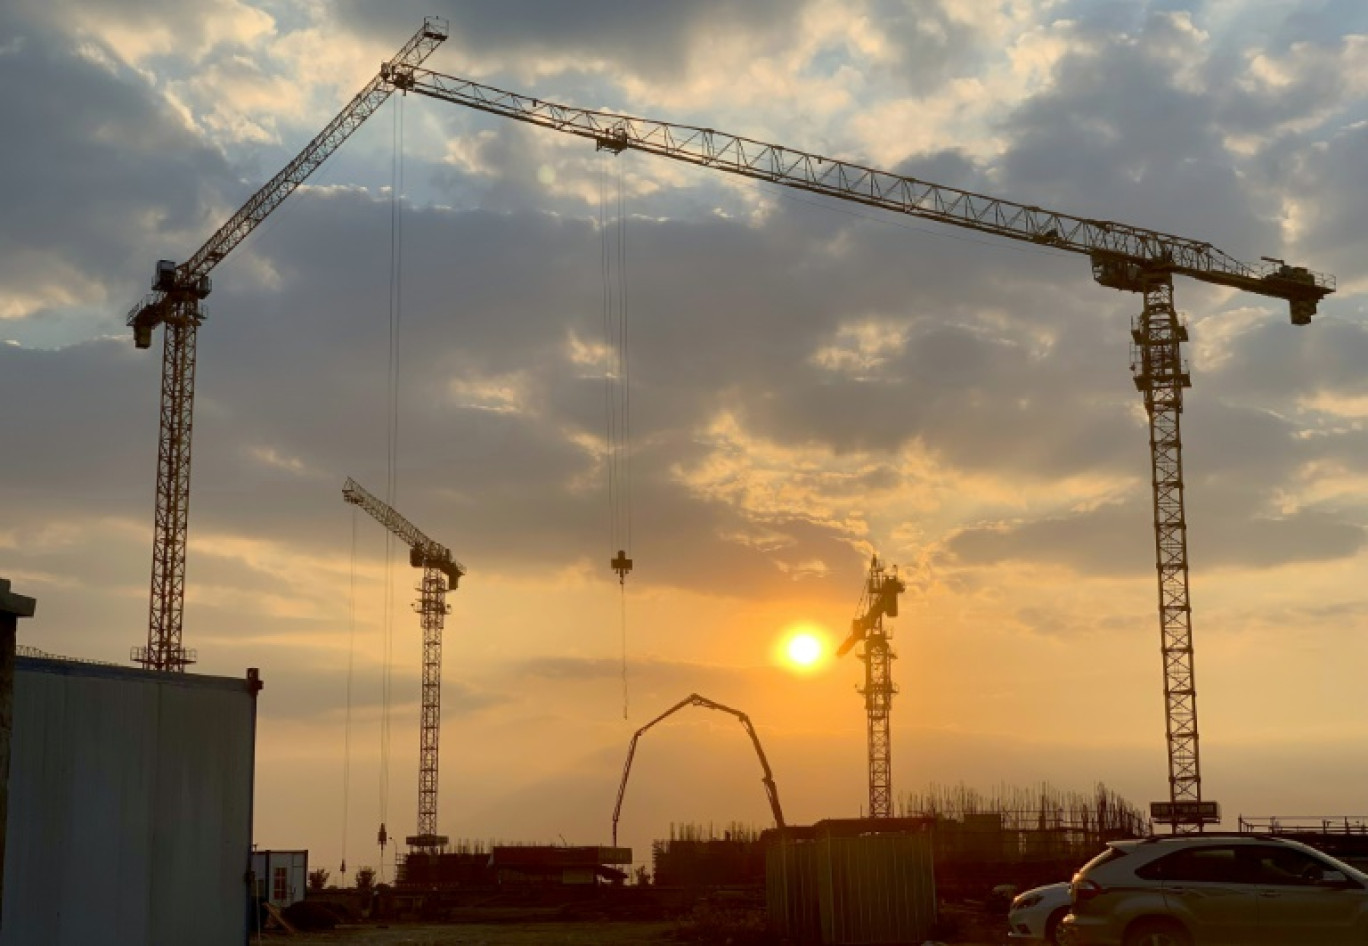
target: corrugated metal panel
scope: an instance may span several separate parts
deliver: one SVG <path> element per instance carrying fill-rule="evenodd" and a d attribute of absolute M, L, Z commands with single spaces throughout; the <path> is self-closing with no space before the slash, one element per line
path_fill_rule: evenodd
<path fill-rule="evenodd" d="M 821 941 L 821 924 L 817 883 L 817 846 L 812 840 L 801 841 L 788 838 L 767 844 L 766 853 L 766 889 L 768 914 L 771 924 L 785 936 L 799 943 L 816 943 Z"/>
<path fill-rule="evenodd" d="M 817 839 L 818 880 L 823 942 L 832 946 L 867 946 L 916 942 L 926 939 L 936 918 L 934 872 L 930 839 L 926 834 L 908 836 L 884 835 L 853 837 L 825 837 Z"/>
<path fill-rule="evenodd" d="M 16 663 L 12 755 L 1 946 L 182 946 L 187 943 L 241 946 L 247 939 L 246 876 L 250 851 L 255 699 L 245 680 L 21 658 Z"/>
<path fill-rule="evenodd" d="M 772 924 L 786 937 L 800 943 L 821 943 L 830 946 L 867 946 L 921 942 L 928 937 L 936 920 L 936 898 L 931 839 L 927 832 L 843 836 L 822 831 L 820 827 L 806 837 L 774 837 L 767 846 L 766 879 L 768 913 Z"/>

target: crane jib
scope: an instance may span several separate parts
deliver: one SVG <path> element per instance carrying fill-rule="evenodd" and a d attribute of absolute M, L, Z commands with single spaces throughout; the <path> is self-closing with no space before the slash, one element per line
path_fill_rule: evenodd
<path fill-rule="evenodd" d="M 388 78 L 389 74 L 421 64 L 448 35 L 447 23 L 439 18 L 428 17 L 423 25 L 380 71 L 289 164 L 248 199 L 185 263 L 178 265 L 166 259 L 158 263 L 152 286 L 154 293 L 132 307 L 126 323 L 132 328 L 137 348 L 150 347 L 153 328 L 172 319 L 177 301 L 202 301 L 211 290 L 208 274 L 345 142 L 357 128 L 385 102 L 396 86 Z"/>
<path fill-rule="evenodd" d="M 1138 279 L 1127 276 L 1126 267 L 1144 273 L 1175 274 L 1289 301 L 1295 324 L 1306 324 L 1320 299 L 1336 289 L 1333 277 L 1267 257 L 1256 263 L 1244 263 L 1206 242 L 1116 222 L 1080 217 L 937 184 L 832 158 L 702 128 L 563 105 L 415 67 L 398 68 L 390 80 L 408 91 L 592 140 L 597 149 L 618 153 L 630 149 L 991 234 L 1090 256 L 1100 284 L 1139 292 Z"/>

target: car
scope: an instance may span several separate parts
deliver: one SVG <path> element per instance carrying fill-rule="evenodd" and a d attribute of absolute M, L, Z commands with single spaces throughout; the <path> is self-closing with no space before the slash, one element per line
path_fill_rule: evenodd
<path fill-rule="evenodd" d="M 1193 834 L 1114 841 L 1076 873 L 1071 884 L 1071 908 L 1061 925 L 1065 942 L 1072 946 L 1361 946 L 1368 942 L 1368 875 L 1300 842 L 1276 836 Z"/>
<path fill-rule="evenodd" d="M 1046 944 L 1057 946 L 1062 942 L 1059 937 L 1060 923 L 1071 907 L 1071 883 L 1060 882 L 1027 890 L 1016 896 L 1011 903 L 1008 914 L 1008 940 L 1010 944 Z"/>

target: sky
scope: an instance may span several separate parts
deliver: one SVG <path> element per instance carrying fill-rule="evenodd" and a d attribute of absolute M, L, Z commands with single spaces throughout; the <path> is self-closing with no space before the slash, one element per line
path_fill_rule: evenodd
<path fill-rule="evenodd" d="M 595 152 L 589 142 L 417 96 L 394 97 L 217 269 L 199 342 L 184 641 L 209 675 L 261 670 L 255 840 L 264 848 L 307 848 L 316 866 L 378 864 L 377 823 L 401 839 L 415 827 L 420 652 L 413 570 L 380 525 L 341 501 L 348 475 L 381 496 L 466 565 L 444 632 L 439 830 L 456 840 L 604 845 L 627 749 L 634 731 L 693 692 L 748 713 L 764 743 L 789 823 L 860 815 L 868 801 L 861 662 L 830 655 L 854 618 L 871 554 L 896 567 L 907 586 L 894 627 L 893 794 L 935 785 L 1109 787 L 1141 807 L 1168 794 L 1146 419 L 1128 367 L 1137 297 L 1095 285 L 1085 258 L 640 155 Z M 1241 260 L 1280 257 L 1338 279 L 1310 327 L 1292 327 L 1284 303 L 1186 280 L 1175 283 L 1193 381 L 1182 420 L 1203 796 L 1235 816 L 1360 814 L 1368 780 L 1368 693 L 1360 683 L 1368 651 L 1368 438 L 1368 188 L 1368 8 L 1358 1 L 826 0 L 362 3 L 358 0 L 9 0 L 0 14 L 0 346 L 0 574 L 39 603 L 19 642 L 51 653 L 124 664 L 146 638 L 161 348 L 137 351 L 124 321 L 161 259 L 183 260 L 329 121 L 431 14 L 451 25 L 427 67 L 555 102 L 708 127 L 1030 204 L 1204 240 Z M 759 765 L 742 729 L 727 715 L 689 708 L 641 738 L 619 830 L 640 863 L 674 824 L 769 824 Z M 828 656 L 804 671 L 782 660 L 782 642 L 799 627 L 825 637 Z M 628 372 L 613 383 L 604 315 L 625 312 Z M 618 586 L 612 524 L 630 514 L 633 573 Z M 615 455 L 606 405 L 626 394 L 630 441 Z"/>

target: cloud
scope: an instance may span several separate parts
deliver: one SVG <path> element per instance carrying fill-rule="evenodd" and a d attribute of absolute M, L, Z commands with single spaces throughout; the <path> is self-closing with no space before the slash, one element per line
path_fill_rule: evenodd
<path fill-rule="evenodd" d="M 903 565 L 909 584 L 898 632 L 902 758 L 932 757 L 947 779 L 1046 771 L 1121 772 L 1141 798 L 1163 780 L 1153 648 L 1153 543 L 1146 421 L 1127 366 L 1137 298 L 1096 286 L 1087 259 L 640 155 L 595 153 L 587 143 L 413 96 L 394 99 L 217 269 L 198 348 L 186 641 L 209 673 L 263 669 L 263 823 L 290 847 L 302 832 L 326 847 L 315 785 L 295 785 L 299 753 L 340 772 L 351 610 L 359 625 L 353 711 L 368 733 L 380 722 L 383 611 L 394 610 L 395 713 L 416 713 L 415 573 L 399 558 L 387 568 L 383 528 L 341 503 L 342 480 L 397 486 L 394 505 L 471 569 L 451 603 L 444 649 L 453 817 L 517 834 L 519 804 L 546 802 L 538 832 L 573 822 L 601 834 L 624 744 L 639 720 L 697 691 L 754 715 L 802 820 L 858 811 L 864 789 L 864 722 L 854 662 L 796 681 L 769 663 L 773 642 L 794 622 L 845 627 L 872 551 Z M 926 180 L 1204 239 L 1249 260 L 1266 253 L 1334 272 L 1341 284 L 1312 326 L 1293 329 L 1279 303 L 1181 279 L 1174 292 L 1194 338 L 1182 426 L 1191 561 L 1202 608 L 1203 720 L 1218 720 L 1216 746 L 1247 738 L 1248 674 L 1270 687 L 1332 674 L 1338 718 L 1352 718 L 1352 684 L 1317 647 L 1353 647 L 1363 553 L 1363 304 L 1361 3 L 1282 11 L 1260 3 L 1204 3 L 1184 12 L 1145 5 L 1017 2 L 726 4 L 438 4 L 454 31 L 431 65 L 557 101 L 669 117 L 883 165 Z M 158 258 L 183 259 L 332 117 L 417 24 L 414 11 L 373 4 L 88 7 L 69 0 L 0 10 L 0 76 L 21 91 L 0 103 L 9 145 L 0 159 L 0 445 L 0 572 L 40 599 L 40 646 L 120 663 L 145 636 L 161 351 L 134 351 L 122 319 Z M 631 382 L 633 573 L 623 589 L 612 574 L 604 468 L 604 259 L 627 290 Z M 744 817 L 766 816 L 746 741 L 733 731 L 738 753 L 702 818 L 749 789 Z M 1114 758 L 1077 731 L 1027 745 L 1081 701 L 1099 707 L 1098 731 L 1131 748 Z M 716 757 L 707 722 L 682 720 L 666 750 L 688 764 Z M 644 838 L 681 796 L 663 778 L 640 798 Z M 416 755 L 417 727 L 395 723 L 394 760 Z M 369 734 L 353 744 L 372 781 L 381 755 Z M 624 652 L 632 720 L 621 720 Z M 389 143 L 403 124 L 403 176 Z"/>
<path fill-rule="evenodd" d="M 1133 502 L 1122 507 L 1106 507 L 1066 518 L 976 527 L 961 532 L 950 541 L 948 548 L 962 563 L 984 565 L 1008 561 L 1057 562 L 1088 576 L 1140 576 L 1153 572 L 1153 546 L 1145 537 L 1148 510 Z M 1363 527 L 1311 509 L 1284 516 L 1255 516 L 1242 504 L 1227 512 L 1219 501 L 1193 505 L 1189 559 L 1194 569 L 1261 568 L 1295 562 L 1318 562 L 1356 556 L 1368 538 Z"/>
<path fill-rule="evenodd" d="M 0 280 L 17 287 L 4 311 L 12 337 L 67 341 L 94 331 L 116 331 L 125 310 L 145 286 L 155 254 L 203 226 L 201 189 L 225 182 L 227 168 L 221 156 L 198 140 L 134 71 L 83 56 L 68 38 L 8 7 L 0 16 L 0 32 L 22 38 L 0 56 L 0 81 L 25 90 L 2 107 L 8 143 L 0 163 L 7 212 L 0 224 Z"/>

